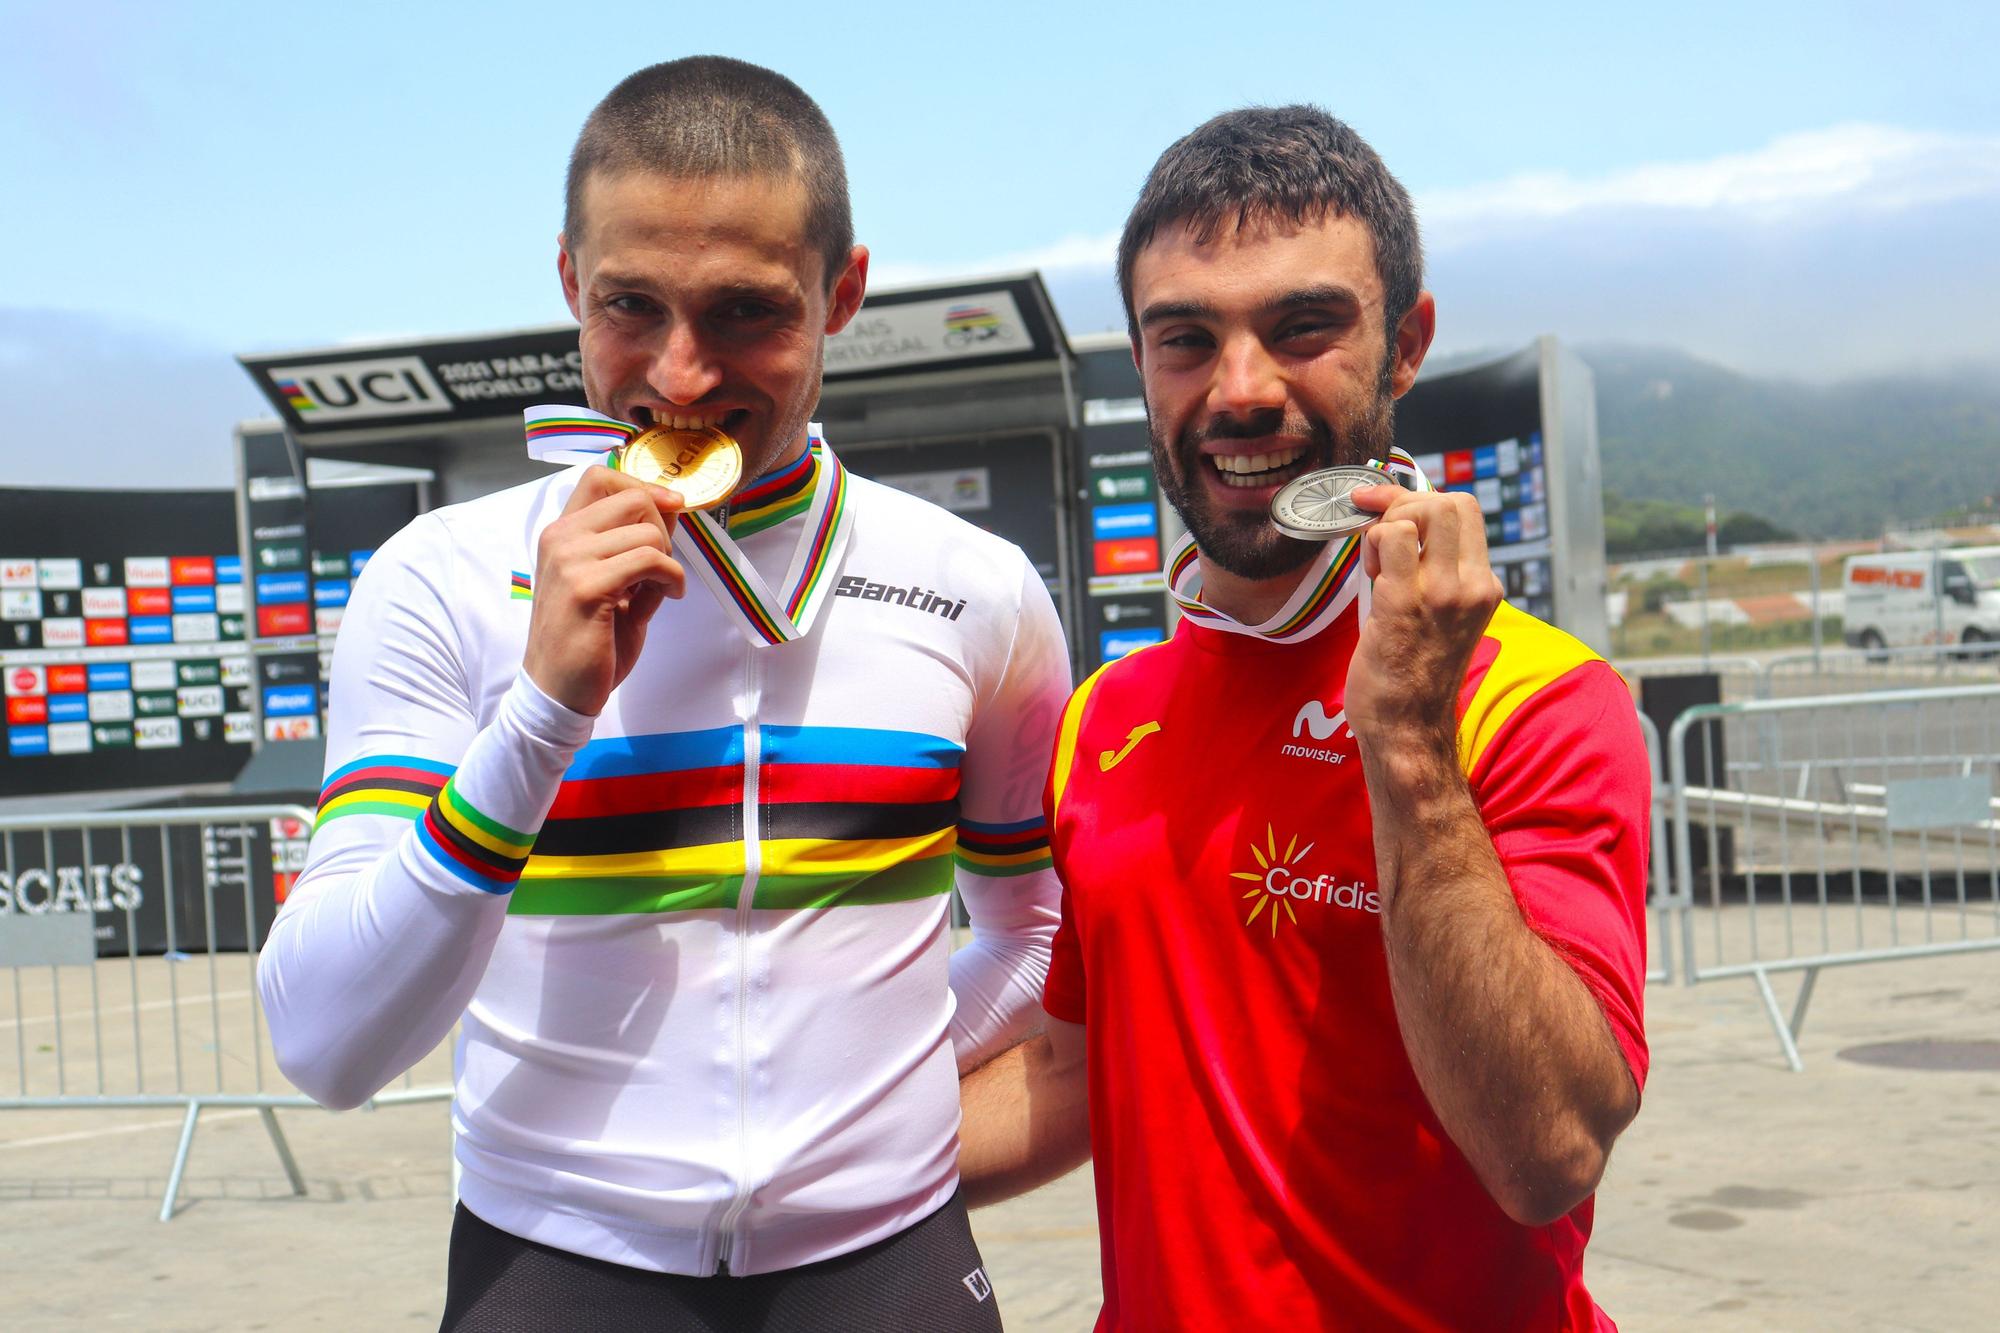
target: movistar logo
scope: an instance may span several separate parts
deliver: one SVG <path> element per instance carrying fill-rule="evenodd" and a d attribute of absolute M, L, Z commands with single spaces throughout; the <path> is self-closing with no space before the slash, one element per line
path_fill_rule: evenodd
<path fill-rule="evenodd" d="M 1244 923 L 1252 928 L 1260 917 L 1268 920 L 1270 934 L 1275 938 L 1282 922 L 1299 923 L 1298 904 L 1306 903 L 1380 914 L 1381 908 L 1379 893 L 1360 880 L 1342 883 L 1335 876 L 1307 871 L 1303 865 L 1317 843 L 1300 846 L 1297 836 L 1291 838 L 1282 854 L 1277 851 L 1273 827 L 1267 823 L 1266 843 L 1261 847 L 1253 841 L 1248 850 L 1259 869 L 1230 872 L 1232 878 L 1255 885 L 1240 895 L 1243 901 L 1252 902 Z"/>
<path fill-rule="evenodd" d="M 1339 710 L 1329 717 L 1320 701 L 1314 699 L 1306 702 L 1295 715 L 1291 734 L 1296 739 L 1308 734 L 1313 741 L 1322 742 L 1335 739 L 1337 733 L 1344 732 L 1347 740 L 1352 740 L 1352 729 L 1346 725 L 1344 709 Z M 1347 756 L 1346 751 L 1330 746 L 1313 747 L 1289 742 L 1281 747 L 1281 754 L 1336 764 L 1344 762 Z"/>

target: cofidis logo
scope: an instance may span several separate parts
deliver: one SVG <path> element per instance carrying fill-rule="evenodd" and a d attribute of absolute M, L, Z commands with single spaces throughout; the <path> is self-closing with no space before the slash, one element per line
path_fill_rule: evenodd
<path fill-rule="evenodd" d="M 1306 863 L 1316 843 L 1300 847 L 1297 835 L 1290 838 L 1282 854 L 1277 849 L 1274 828 L 1267 824 L 1265 845 L 1251 843 L 1248 850 L 1258 869 L 1231 872 L 1231 878 L 1253 884 L 1240 898 L 1250 904 L 1244 925 L 1254 927 L 1260 918 L 1268 920 L 1271 937 L 1277 936 L 1282 921 L 1299 924 L 1301 911 L 1333 909 L 1381 913 L 1380 894 L 1361 879 L 1345 883 L 1328 874 L 1313 872 Z"/>

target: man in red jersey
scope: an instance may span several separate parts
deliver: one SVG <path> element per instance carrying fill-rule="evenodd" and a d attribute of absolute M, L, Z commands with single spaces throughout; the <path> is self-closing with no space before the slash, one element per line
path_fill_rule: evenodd
<path fill-rule="evenodd" d="M 1044 998 L 1049 1030 L 966 1080 L 960 1166 L 969 1199 L 987 1203 L 1042 1183 L 1095 1153 L 1107 1329 L 1331 1328 L 1608 1329 L 1581 1280 L 1594 1191 L 1613 1141 L 1635 1114 L 1647 1061 L 1641 1019 L 1648 768 L 1630 697 L 1607 664 L 1574 639 L 1502 603 L 1473 497 L 1384 486 L 1355 493 L 1381 519 L 1359 536 L 1313 545 L 1280 534 L 1268 516 L 1276 489 L 1307 470 L 1388 457 L 1394 399 L 1411 388 L 1436 320 L 1408 196 L 1359 136 L 1315 107 L 1220 115 L 1168 149 L 1149 176 L 1121 239 L 1119 271 L 1161 484 L 1193 538 L 1170 563 L 1184 617 L 1173 639 L 1107 666 L 1076 692 L 1066 710 L 1046 802 L 1065 906 Z"/>

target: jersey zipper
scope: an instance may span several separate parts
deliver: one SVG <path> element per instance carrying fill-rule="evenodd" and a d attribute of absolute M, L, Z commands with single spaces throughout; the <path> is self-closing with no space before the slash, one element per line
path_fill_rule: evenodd
<path fill-rule="evenodd" d="M 748 1108 L 749 1060 L 747 1049 L 751 914 L 761 870 L 760 776 L 761 772 L 761 658 L 754 648 L 746 648 L 745 683 L 743 833 L 746 863 L 735 914 L 738 963 L 735 1014 L 737 1141 L 740 1166 L 735 1197 L 725 1211 L 719 1227 L 718 1273 L 729 1274 L 736 1231 L 749 1205 L 755 1181 L 750 1149 Z"/>

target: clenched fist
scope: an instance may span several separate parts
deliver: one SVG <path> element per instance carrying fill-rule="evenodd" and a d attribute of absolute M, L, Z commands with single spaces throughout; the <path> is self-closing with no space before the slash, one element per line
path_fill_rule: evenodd
<path fill-rule="evenodd" d="M 1358 737 L 1387 741 L 1400 735 L 1451 743 L 1455 737 L 1457 699 L 1473 654 L 1502 597 L 1503 588 L 1489 566 L 1483 513 L 1471 494 L 1442 492 L 1415 493 L 1386 485 L 1359 489 L 1352 494 L 1357 507 L 1384 515 L 1363 537 L 1364 574 L 1372 580 L 1372 604 L 1349 669 L 1345 697 L 1346 718 Z"/>
<path fill-rule="evenodd" d="M 543 530 L 538 544 L 531 619 L 523 669 L 543 692 L 577 713 L 594 716 L 602 711 L 612 690 L 629 674 L 643 646 L 649 620 L 665 598 L 684 595 L 685 570 L 670 554 L 672 527 L 682 507 L 679 495 L 600 465 L 587 469 L 561 514 Z"/>

